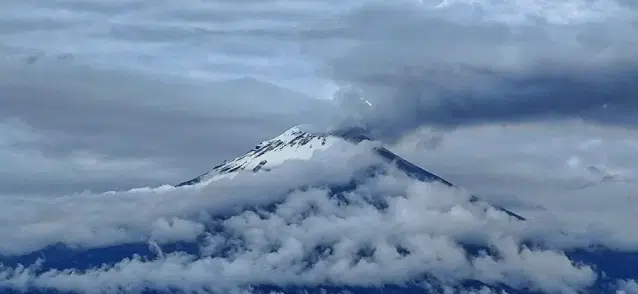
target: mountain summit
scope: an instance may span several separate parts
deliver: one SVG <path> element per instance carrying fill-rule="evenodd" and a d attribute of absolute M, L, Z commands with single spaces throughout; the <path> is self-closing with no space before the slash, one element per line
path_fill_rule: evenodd
<path fill-rule="evenodd" d="M 3 235 L 11 237 L 0 243 L 0 293 L 317 293 L 506 293 L 519 294 L 542 293 L 617 293 L 616 288 L 633 283 L 638 254 L 617 252 L 604 249 L 557 248 L 533 237 L 539 234 L 563 246 L 573 239 L 562 230 L 546 226 L 536 218 L 528 219 L 472 196 L 449 182 L 403 159 L 369 137 L 363 129 L 351 128 L 328 132 L 316 132 L 307 127 L 297 126 L 272 139 L 264 141 L 242 156 L 214 167 L 211 171 L 175 186 L 149 187 L 94 195 L 89 193 L 54 199 L 18 199 L 26 204 L 18 213 L 35 219 Z M 41 215 L 49 217 L 45 224 Z"/>
<path fill-rule="evenodd" d="M 341 129 L 327 133 L 306 131 L 303 126 L 295 126 L 275 138 L 261 142 L 247 153 L 230 161 L 226 161 L 216 166 L 210 171 L 190 180 L 177 184 L 176 187 L 188 186 L 221 178 L 231 178 L 241 172 L 267 172 L 288 160 L 309 160 L 316 151 L 329 149 L 337 143 L 357 144 L 363 141 L 372 141 L 361 128 L 349 128 Z M 375 154 L 384 161 L 391 164 L 412 178 L 425 182 L 438 182 L 450 187 L 455 187 L 452 183 L 426 170 L 407 161 L 384 147 L 378 145 L 372 148 Z M 519 220 L 525 220 L 522 216 L 501 207 L 496 208 Z M 481 201 L 477 196 L 472 196 L 469 201 L 476 202 Z"/>

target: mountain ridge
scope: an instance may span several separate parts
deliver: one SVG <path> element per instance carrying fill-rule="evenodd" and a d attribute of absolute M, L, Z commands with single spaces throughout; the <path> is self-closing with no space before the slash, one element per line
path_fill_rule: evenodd
<path fill-rule="evenodd" d="M 96 225 L 90 217 L 79 223 L 92 230 L 91 238 L 105 238 L 106 243 L 89 243 L 69 234 L 62 243 L 42 243 L 48 246 L 6 254 L 0 251 L 0 293 L 93 293 L 96 285 L 111 292 L 117 289 L 124 293 L 179 293 L 201 289 L 203 293 L 233 293 L 229 289 L 248 289 L 252 293 L 326 293 L 325 288 L 341 293 L 526 293 L 615 293 L 616 283 L 636 277 L 637 253 L 616 252 L 605 248 L 571 248 L 558 251 L 544 243 L 509 235 L 511 227 L 534 226 L 535 218 L 527 220 L 521 216 L 466 193 L 440 193 L 455 185 L 405 160 L 372 139 L 361 128 L 349 128 L 326 132 L 313 132 L 297 126 L 272 139 L 262 142 L 245 155 L 225 162 L 193 180 L 181 183 L 184 188 L 163 187 L 142 189 L 121 196 L 122 217 L 142 218 L 142 223 L 122 223 L 109 212 L 106 225 Z M 116 205 L 118 194 L 114 192 L 100 197 L 82 197 L 72 204 L 90 203 L 110 197 L 106 205 L 85 208 L 84 215 L 90 216 Z M 133 234 L 134 238 L 112 242 L 111 228 Z M 536 279 L 537 274 L 545 278 L 559 277 L 547 283 Z M 512 266 L 525 267 L 523 272 L 512 271 Z M 90 282 L 75 284 L 64 282 L 85 280 Z M 143 215 L 152 208 L 160 212 Z M 177 212 L 160 219 L 174 208 Z M 69 215 L 79 214 L 76 207 Z M 145 218 L 152 222 L 145 228 Z M 439 182 L 432 185 L 423 182 Z"/>
<path fill-rule="evenodd" d="M 250 172 L 254 173 L 268 171 L 287 160 L 308 160 L 315 151 L 328 149 L 337 142 L 344 141 L 353 144 L 357 144 L 364 141 L 373 141 L 362 128 L 354 127 L 338 129 L 328 132 L 312 132 L 304 130 L 303 126 L 297 125 L 272 139 L 264 141 L 258 144 L 246 154 L 229 161 L 224 162 L 215 166 L 209 171 L 189 180 L 179 183 L 174 187 L 180 187 L 193 185 L 222 178 L 232 178 L 240 172 Z M 450 187 L 458 187 L 450 182 L 404 159 L 378 143 L 372 150 L 386 162 L 391 164 L 409 176 L 423 182 L 438 182 Z M 525 220 L 524 217 L 502 207 L 493 206 L 497 209 L 520 221 Z M 470 202 L 482 201 L 479 197 L 471 195 Z"/>

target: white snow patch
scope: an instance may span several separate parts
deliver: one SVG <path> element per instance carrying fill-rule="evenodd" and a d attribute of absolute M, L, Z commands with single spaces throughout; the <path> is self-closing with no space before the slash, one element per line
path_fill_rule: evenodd
<path fill-rule="evenodd" d="M 312 134 L 303 130 L 301 126 L 295 126 L 275 138 L 261 142 L 256 147 L 246 154 L 216 167 L 211 171 L 201 176 L 201 182 L 207 182 L 223 178 L 233 178 L 240 172 L 245 171 L 256 172 L 265 170 L 269 170 L 279 165 L 288 160 L 309 160 L 317 150 L 325 150 L 333 146 L 338 142 L 347 143 L 345 140 L 336 136 L 324 134 Z"/>

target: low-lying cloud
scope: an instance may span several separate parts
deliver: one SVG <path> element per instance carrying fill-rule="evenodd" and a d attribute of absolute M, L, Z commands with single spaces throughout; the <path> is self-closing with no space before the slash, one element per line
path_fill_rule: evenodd
<path fill-rule="evenodd" d="M 422 141 L 428 141 L 433 132 L 430 128 L 424 128 L 404 138 L 390 149 L 410 161 L 429 170 L 434 171 L 447 180 L 472 191 L 483 198 L 511 209 L 531 219 L 553 219 L 562 223 L 566 231 L 576 234 L 574 238 L 547 240 L 554 246 L 570 246 L 575 243 L 595 243 L 602 242 L 608 247 L 633 250 L 638 244 L 638 235 L 627 228 L 638 208 L 635 191 L 638 187 L 638 172 L 635 167 L 637 163 L 638 135 L 636 131 L 624 128 L 596 125 L 580 122 L 558 123 L 554 122 L 512 124 L 507 126 L 491 125 L 461 128 L 447 133 L 439 148 L 434 149 L 423 146 Z M 544 234 L 540 231 L 533 234 Z"/>
<path fill-rule="evenodd" d="M 548 293 L 579 293 L 598 282 L 626 294 L 638 292 L 635 270 L 621 268 L 621 277 L 612 277 L 595 265 L 575 259 L 571 251 L 601 246 L 618 251 L 638 252 L 638 236 L 628 224 L 635 222 L 638 136 L 632 129 L 636 121 L 636 6 L 633 2 L 604 0 L 551 3 L 544 1 L 471 1 L 369 3 L 312 1 L 290 7 L 282 1 L 278 5 L 224 3 L 203 7 L 200 0 L 175 7 L 131 1 L 103 4 L 72 1 L 56 2 L 28 17 L 1 19 L 15 26 L 2 26 L 15 50 L 48 40 L 44 56 L 32 56 L 19 63 L 2 63 L 0 86 L 0 189 L 0 260 L 0 287 L 28 291 L 42 288 L 84 292 L 139 292 L 146 289 L 251 293 L 255 284 L 294 286 L 376 287 L 381 284 L 411 285 L 426 272 L 443 281 L 443 293 L 468 293 L 458 285 L 463 278 Z M 189 187 L 159 186 L 184 180 L 294 125 L 327 118 L 323 110 L 306 112 L 307 102 L 248 78 L 222 85 L 174 79 L 175 72 L 230 74 L 244 73 L 302 79 L 307 70 L 288 60 L 299 45 L 324 78 L 339 86 L 353 87 L 374 106 L 344 108 L 378 138 L 398 143 L 391 148 L 405 158 L 482 197 L 528 218 L 521 223 L 482 202 L 468 203 L 470 192 L 416 181 L 391 168 L 374 178 L 359 177 L 358 171 L 379 163 L 363 145 L 317 153 L 309 162 L 287 162 L 267 173 L 249 174 Z M 151 256 L 121 255 L 102 266 L 50 268 L 46 249 L 62 244 L 78 252 L 132 245 L 150 248 Z M 29 25 L 50 17 L 57 4 L 81 13 L 31 32 Z M 340 198 L 332 196 L 326 186 L 345 185 L 354 177 L 360 185 Z M 86 61 L 130 67 L 107 71 L 78 65 Z M 467 242 L 487 249 L 468 259 Z M 26 253 L 45 260 L 15 265 Z M 72 56 L 61 56 L 69 40 L 76 40 Z M 5 5 L 31 12 L 30 4 L 21 1 Z M 171 246 L 176 242 L 188 243 L 199 250 L 182 250 Z M 50 31 L 61 27 L 79 33 L 61 36 Z M 487 286 L 475 289 L 474 293 L 498 293 Z M 84 189 L 117 191 L 104 193 L 78 192 Z M 287 21 L 262 25 L 278 16 Z M 125 190 L 143 183 L 152 187 Z M 121 20 L 109 30 L 110 19 Z"/>
<path fill-rule="evenodd" d="M 12 237 L 0 242 L 0 253 L 5 256 L 17 256 L 61 243 L 82 250 L 112 245 L 150 242 L 157 257 L 149 259 L 131 256 L 114 264 L 82 270 L 45 268 L 42 263 L 4 268 L 0 271 L 0 286 L 16 289 L 52 289 L 83 292 L 123 290 L 135 293 L 141 289 L 199 291 L 209 290 L 225 292 L 257 285 L 301 286 L 328 285 L 363 287 L 410 284 L 427 274 L 449 287 L 456 287 L 466 279 L 478 280 L 489 285 L 505 285 L 515 288 L 531 288 L 547 293 L 576 293 L 594 284 L 600 275 L 592 266 L 572 261 L 561 248 L 536 248 L 523 245 L 523 241 L 568 238 L 560 229 L 560 222 L 548 217 L 521 222 L 483 202 L 470 202 L 470 194 L 463 190 L 414 180 L 374 156 L 370 144 L 365 142 L 358 145 L 338 144 L 327 151 L 318 151 L 310 161 L 288 161 L 269 172 L 241 174 L 231 180 L 220 179 L 188 187 L 175 188 L 167 186 L 101 194 L 83 194 L 60 197 L 31 198 L 7 197 L 2 208 L 0 235 Z M 177 241 L 196 243 L 200 253 L 162 250 L 163 245 Z M 346 186 L 353 179 L 359 184 L 352 190 L 344 190 L 338 197 L 325 187 Z M 361 177 L 370 166 L 384 166 L 384 172 L 372 177 Z M 468 251 L 468 243 L 490 251 L 475 256 Z M 590 244 L 571 244 L 571 249 Z"/>

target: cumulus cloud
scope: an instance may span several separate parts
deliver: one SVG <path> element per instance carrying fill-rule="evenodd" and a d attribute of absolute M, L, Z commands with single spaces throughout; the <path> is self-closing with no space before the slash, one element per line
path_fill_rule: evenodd
<path fill-rule="evenodd" d="M 441 147 L 437 149 L 424 149 L 419 143 L 431 133 L 430 128 L 424 128 L 408 136 L 390 149 L 414 163 L 428 169 L 437 171 L 443 178 L 468 189 L 486 199 L 514 210 L 531 219 L 553 220 L 563 223 L 566 234 L 572 236 L 563 240 L 554 239 L 550 242 L 556 246 L 570 246 L 575 243 L 593 243 L 602 242 L 611 248 L 638 249 L 638 235 L 627 229 L 626 224 L 632 222 L 633 215 L 638 209 L 636 201 L 637 174 L 635 170 L 638 133 L 631 129 L 593 125 L 581 122 L 560 123 L 545 123 L 519 124 L 506 126 L 494 125 L 466 128 L 447 133 Z M 549 229 L 539 226 L 536 234 L 542 234 Z"/>
<path fill-rule="evenodd" d="M 396 1 L 391 3 L 376 2 L 354 9 L 318 23 L 316 28 L 325 32 L 321 37 L 306 41 L 306 53 L 322 68 L 324 76 L 340 86 L 358 88 L 362 95 L 374 105 L 361 120 L 378 138 L 395 139 L 421 125 L 449 128 L 476 124 L 565 119 L 582 119 L 610 124 L 635 125 L 637 68 L 635 54 L 638 44 L 637 10 L 633 6 L 614 1 L 571 1 L 554 4 L 546 1 L 423 1 Z"/>
<path fill-rule="evenodd" d="M 548 293 L 576 293 L 593 285 L 601 275 L 593 266 L 572 260 L 563 247 L 537 248 L 522 244 L 526 239 L 541 244 L 543 240 L 564 238 L 560 223 L 546 217 L 521 222 L 483 202 L 471 202 L 468 191 L 439 184 L 416 181 L 373 155 L 370 142 L 353 145 L 344 142 L 324 151 L 317 151 L 309 161 L 287 161 L 268 172 L 240 174 L 232 179 L 216 179 L 193 186 L 176 188 L 167 186 L 101 194 L 82 194 L 51 198 L 7 198 L 3 207 L 0 234 L 11 237 L 0 243 L 0 251 L 6 258 L 40 250 L 47 246 L 63 243 L 79 250 L 99 249 L 104 246 L 133 244 L 149 242 L 156 257 L 129 256 L 114 264 L 80 270 L 46 267 L 44 262 L 2 268 L 0 286 L 16 289 L 33 289 L 42 288 L 84 292 L 121 290 L 133 292 L 146 288 L 158 290 L 175 289 L 190 291 L 245 289 L 254 285 L 300 286 L 329 285 L 353 287 L 377 287 L 389 284 L 411 286 L 426 274 L 454 291 L 465 280 L 477 280 L 490 285 L 506 285 L 515 289 L 529 288 Z M 171 250 L 168 246 L 175 241 L 195 243 L 199 250 L 192 252 Z M 367 177 L 370 166 L 381 167 L 374 177 Z M 590 245 L 582 242 L 571 244 L 571 248 Z M 331 187 L 346 187 L 335 195 Z M 352 188 L 346 188 L 352 179 L 358 184 Z M 482 249 L 473 253 L 471 246 Z"/>
<path fill-rule="evenodd" d="M 0 45 L 0 53 L 10 59 L 36 64 L 51 59 L 77 62 L 107 68 L 206 80 L 249 75 L 285 83 L 299 90 L 308 90 L 314 78 L 310 67 L 299 56 L 297 37 L 300 33 L 300 26 L 340 11 L 353 4 L 340 1 L 326 1 L 314 0 L 294 2 L 284 1 L 245 1 L 240 4 L 233 1 L 188 1 L 177 3 L 167 1 L 150 4 L 142 0 L 101 2 L 69 1 L 56 1 L 44 3 L 36 1 L 10 1 L 2 2 L 2 32 L 5 37 Z"/>
<path fill-rule="evenodd" d="M 548 3 L 541 1 L 439 1 L 349 2 L 321 1 L 244 3 L 187 1 L 177 7 L 170 3 L 57 1 L 45 3 L 10 1 L 1 3 L 0 32 L 6 33 L 0 51 L 6 58 L 0 71 L 0 161 L 10 169 L 0 169 L 0 237 L 0 287 L 28 291 L 42 288 L 84 292 L 139 292 L 143 289 L 251 293 L 254 285 L 363 287 L 373 288 L 387 284 L 432 289 L 445 293 L 468 293 L 461 283 L 468 279 L 482 282 L 473 293 L 501 293 L 494 285 L 516 290 L 529 289 L 549 293 L 579 293 L 600 282 L 620 293 L 635 293 L 635 272 L 626 267 L 619 281 L 609 277 L 609 269 L 578 257 L 573 252 L 599 246 L 626 251 L 638 251 L 638 235 L 629 230 L 638 209 L 634 200 L 636 133 L 616 126 L 633 126 L 635 121 L 636 11 L 634 2 L 601 0 Z M 390 167 L 370 179 L 365 168 L 382 164 L 363 145 L 317 153 L 309 162 L 287 162 L 269 172 L 250 174 L 179 188 L 158 185 L 178 182 L 235 156 L 293 124 L 326 119 L 322 105 L 252 78 L 217 84 L 205 79 L 245 75 L 267 77 L 314 94 L 344 86 L 374 105 L 347 104 L 379 138 L 398 142 L 392 150 L 470 191 L 415 181 Z M 59 265 L 47 250 L 64 247 L 60 254 L 114 255 L 105 265 Z M 525 222 L 516 221 L 484 202 L 469 202 L 469 191 L 527 217 Z M 153 187 L 106 193 L 65 191 L 118 190 L 148 182 Z M 347 186 L 352 179 L 359 185 L 336 196 L 328 187 Z M 327 82 L 313 84 L 313 65 Z M 566 118 L 588 123 L 557 124 Z M 174 243 L 189 243 L 195 250 L 181 248 Z"/>
<path fill-rule="evenodd" d="M 638 293 L 638 282 L 635 280 L 625 280 L 627 281 L 622 281 L 618 283 L 619 288 L 617 292 L 615 293 L 620 294 L 629 294 Z"/>
<path fill-rule="evenodd" d="M 338 183 L 349 180 L 348 171 L 359 166 L 355 157 L 340 164 L 333 163 L 346 156 L 338 153 L 323 155 L 324 163 L 318 163 L 315 169 L 310 170 L 301 168 L 305 163 L 290 164 L 282 167 L 279 175 L 268 173 L 260 177 L 241 175 L 235 178 L 218 180 L 207 185 L 176 189 L 171 186 L 162 186 L 155 188 L 138 188 L 124 192 L 107 192 L 103 194 L 95 194 L 87 192 L 56 197 L 46 194 L 39 196 L 3 195 L 3 202 L 7 203 L 6 210 L 0 218 L 2 235 L 12 237 L 3 240 L 0 251 L 4 253 L 25 253 L 59 242 L 75 246 L 87 246 L 108 245 L 134 241 L 155 236 L 160 242 L 170 236 L 182 236 L 191 241 L 201 229 L 192 219 L 198 220 L 199 213 L 210 214 L 233 213 L 251 205 L 267 204 L 284 196 L 291 189 L 302 187 L 311 179 L 310 183 L 320 184 L 324 181 Z M 345 150 L 346 154 L 353 154 L 353 150 Z M 346 164 L 353 165 L 349 169 Z"/>

